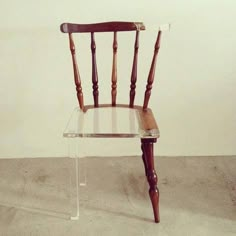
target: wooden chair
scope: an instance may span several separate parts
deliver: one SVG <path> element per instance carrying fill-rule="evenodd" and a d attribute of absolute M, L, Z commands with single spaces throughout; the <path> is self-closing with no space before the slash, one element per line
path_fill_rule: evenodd
<path fill-rule="evenodd" d="M 148 105 L 151 93 L 152 86 L 154 79 L 157 57 L 160 46 L 161 30 L 158 31 L 158 33 L 154 49 L 154 53 L 146 85 L 146 89 L 144 93 L 144 100 L 142 106 L 134 105 L 134 103 L 136 92 L 137 68 L 139 44 L 139 37 L 140 31 L 146 30 L 144 24 L 139 22 L 103 22 L 105 23 L 85 24 L 81 24 L 65 23 L 61 24 L 60 28 L 63 33 L 68 33 L 69 39 L 69 44 L 72 57 L 74 76 L 74 80 L 76 88 L 79 107 L 76 113 L 84 116 L 82 120 L 86 120 L 86 115 L 93 110 L 111 110 L 115 108 L 119 108 L 116 113 L 116 116 L 119 116 L 119 111 L 123 110 L 134 113 L 137 119 L 138 130 L 130 129 L 120 131 L 109 129 L 110 125 L 106 130 L 96 130 L 96 128 L 87 130 L 83 127 L 82 121 L 76 129 L 71 129 L 69 124 L 69 128 L 65 131 L 64 136 L 69 137 L 86 137 L 121 138 L 140 138 L 141 142 L 142 157 L 144 165 L 146 177 L 150 187 L 149 193 L 153 209 L 155 222 L 160 222 L 159 211 L 159 191 L 157 187 L 158 178 L 154 166 L 154 158 L 153 145 L 159 137 L 159 130 L 152 112 Z M 117 104 L 116 100 L 117 94 L 117 53 L 118 49 L 117 34 L 121 31 L 135 31 L 134 53 L 133 60 L 130 83 L 129 104 Z M 97 67 L 96 58 L 96 52 L 95 33 L 99 32 L 112 32 L 114 36 L 113 39 L 113 47 L 111 47 L 113 51 L 112 71 L 111 80 L 111 102 L 108 104 L 99 104 L 99 92 Z M 75 33 L 87 33 L 91 34 L 92 75 L 92 82 L 94 105 L 85 105 L 81 79 L 76 59 L 75 46 L 72 35 Z M 131 123 L 136 120 L 130 120 Z M 121 116 L 124 115 L 121 111 Z"/>

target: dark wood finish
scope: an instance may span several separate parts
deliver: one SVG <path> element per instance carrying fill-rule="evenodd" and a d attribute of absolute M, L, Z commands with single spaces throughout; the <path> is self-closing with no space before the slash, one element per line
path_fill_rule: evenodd
<path fill-rule="evenodd" d="M 71 32 L 69 35 L 69 40 L 71 53 L 72 57 L 73 65 L 74 77 L 74 81 L 76 86 L 77 96 L 80 108 L 81 109 L 85 108 L 84 107 L 84 105 L 83 94 L 82 89 L 80 76 L 77 64 L 75 52 L 75 47 L 74 43 Z"/>
<path fill-rule="evenodd" d="M 141 107 L 140 106 L 137 110 L 139 114 L 140 119 L 139 123 L 140 121 L 140 128 L 142 128 L 144 130 L 157 130 L 158 133 L 158 129 L 159 130 L 153 114 L 151 109 L 149 108 L 145 110 L 141 109 Z"/>
<path fill-rule="evenodd" d="M 142 143 L 141 143 L 142 157 L 143 162 L 145 171 L 146 178 L 147 176 L 147 162 L 145 154 L 144 144 Z"/>
<path fill-rule="evenodd" d="M 138 57 L 139 41 L 139 31 L 136 31 L 136 36 L 134 50 L 134 54 L 132 70 L 131 77 L 130 94 L 130 107 L 133 107 L 134 105 L 135 93 L 137 77 L 137 67 Z"/>
<path fill-rule="evenodd" d="M 147 82 L 145 94 L 143 108 L 145 110 L 147 109 L 149 100 L 150 98 L 152 86 L 154 79 L 156 65 L 157 57 L 159 50 L 160 46 L 161 32 L 160 30 L 158 33 L 157 39 L 155 44 L 154 53 L 151 66 L 149 73 L 148 80 Z"/>
<path fill-rule="evenodd" d="M 123 22 L 116 21 L 112 22 L 107 22 L 91 24 L 81 24 L 69 23 L 65 23 L 61 24 L 60 28 L 63 33 L 76 33 L 101 32 L 129 31 L 144 30 L 145 30 L 145 27 L 143 23 L 139 22 Z"/>
<path fill-rule="evenodd" d="M 92 77 L 93 89 L 94 105 L 96 107 L 98 107 L 98 98 L 99 94 L 98 87 L 98 76 L 97 72 L 96 55 L 96 45 L 93 31 L 91 34 L 91 44 L 92 60 Z"/>
<path fill-rule="evenodd" d="M 118 46 L 117 39 L 117 32 L 114 32 L 113 47 L 113 55 L 112 72 L 112 87 L 111 85 L 112 91 L 111 90 L 112 99 L 112 106 L 115 106 L 116 104 L 117 86 L 117 50 Z"/>
<path fill-rule="evenodd" d="M 157 187 L 158 178 L 155 170 L 154 163 L 153 144 L 155 141 L 156 143 L 156 139 L 141 139 L 142 145 L 143 154 L 143 158 L 145 169 L 147 179 L 150 187 L 149 190 L 149 194 L 151 201 L 153 209 L 155 223 L 156 222 L 157 224 L 160 220 L 159 209 L 159 191 Z"/>
<path fill-rule="evenodd" d="M 136 31 L 136 36 L 134 50 L 134 54 L 132 70 L 131 76 L 130 93 L 130 98 L 129 107 L 133 109 L 134 105 L 135 93 L 137 77 L 137 63 L 138 59 L 139 39 L 139 34 L 140 30 L 145 30 L 145 26 L 140 22 L 102 22 L 104 23 L 87 24 L 83 24 L 63 23 L 61 26 L 61 31 L 65 33 L 69 33 L 70 41 L 70 47 L 73 61 L 74 75 L 78 100 L 82 110 L 84 105 L 83 96 L 81 82 L 78 68 L 75 55 L 75 50 L 74 43 L 72 37 L 72 33 L 84 33 L 91 32 L 91 40 L 92 62 L 92 73 L 93 91 L 94 103 L 95 107 L 98 107 L 98 98 L 99 94 L 98 87 L 98 79 L 96 59 L 96 46 L 94 36 L 94 32 L 114 32 L 113 47 L 112 80 L 112 92 L 111 90 L 112 98 L 112 106 L 116 106 L 117 86 L 117 31 Z M 149 101 L 151 95 L 152 85 L 154 81 L 154 77 L 155 73 L 157 57 L 159 51 L 160 45 L 161 31 L 159 31 L 155 45 L 153 57 L 149 73 L 145 92 L 143 106 L 143 110 L 147 110 Z"/>

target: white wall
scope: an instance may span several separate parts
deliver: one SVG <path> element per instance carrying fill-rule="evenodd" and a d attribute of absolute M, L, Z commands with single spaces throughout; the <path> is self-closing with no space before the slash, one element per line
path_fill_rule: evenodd
<path fill-rule="evenodd" d="M 141 48 L 139 78 L 145 79 L 153 50 L 153 45 L 156 35 L 156 30 L 160 24 L 169 22 L 173 25 L 170 32 L 164 34 L 158 63 L 156 80 L 151 100 L 151 105 L 159 123 L 161 134 L 157 155 L 236 155 L 236 110 L 234 102 L 236 98 L 236 78 L 235 64 L 236 50 L 235 46 L 236 38 L 236 2 L 232 0 L 220 1 L 207 0 L 189 1 L 185 0 L 167 1 L 152 0 L 148 1 L 110 1 L 106 0 L 94 1 L 41 1 L 37 2 L 28 0 L 18 1 L 9 0 L 1 3 L 0 12 L 1 23 L 0 28 L 0 107 L 1 111 L 0 122 L 0 158 L 17 157 L 40 157 L 67 156 L 67 146 L 62 137 L 62 133 L 71 111 L 77 104 L 74 89 L 71 64 L 66 35 L 59 32 L 59 25 L 63 22 L 80 22 L 84 23 L 100 21 L 119 20 L 144 21 L 147 27 L 147 32 L 141 37 L 143 52 Z M 109 61 L 104 61 L 99 72 L 103 71 Z M 138 83 L 138 92 L 144 87 Z M 119 77 L 127 76 L 120 71 Z M 121 81 L 120 87 L 124 86 Z"/>

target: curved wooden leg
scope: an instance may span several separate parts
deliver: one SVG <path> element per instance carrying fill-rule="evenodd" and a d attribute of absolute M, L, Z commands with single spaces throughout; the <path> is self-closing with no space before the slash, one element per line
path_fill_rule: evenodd
<path fill-rule="evenodd" d="M 146 167 L 146 174 L 148 182 L 150 187 L 149 190 L 149 194 L 152 204 L 154 215 L 155 222 L 157 223 L 160 221 L 159 210 L 159 191 L 157 187 L 158 178 L 155 170 L 154 163 L 153 144 L 156 140 L 142 139 L 142 145 L 143 153 L 145 161 L 144 160 Z"/>
<path fill-rule="evenodd" d="M 147 163 L 144 149 L 144 144 L 141 144 L 142 154 L 142 159 L 144 164 L 145 172 L 146 177 L 147 175 Z"/>

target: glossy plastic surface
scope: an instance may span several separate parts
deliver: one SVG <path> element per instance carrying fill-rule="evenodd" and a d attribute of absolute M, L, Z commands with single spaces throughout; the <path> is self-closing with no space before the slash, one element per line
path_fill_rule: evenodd
<path fill-rule="evenodd" d="M 94 138 L 98 137 L 103 138 L 149 138 L 155 138 L 159 137 L 159 130 L 157 129 L 146 130 L 142 128 L 143 126 L 141 122 L 140 115 L 139 111 L 135 109 L 131 109 L 120 107 L 103 107 L 97 108 L 89 109 L 85 112 L 76 107 L 73 112 L 65 130 L 63 134 L 64 137 L 71 138 L 82 137 L 80 138 L 87 137 Z"/>

